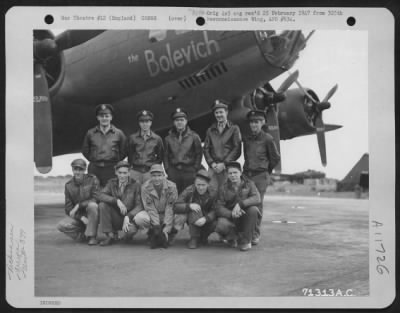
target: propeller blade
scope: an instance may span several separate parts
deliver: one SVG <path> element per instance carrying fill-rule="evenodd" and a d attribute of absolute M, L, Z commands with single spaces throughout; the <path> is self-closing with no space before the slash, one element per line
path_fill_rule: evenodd
<path fill-rule="evenodd" d="M 52 125 L 51 106 L 48 87 L 45 70 L 41 64 L 35 61 L 34 66 L 34 162 L 39 172 L 44 174 L 49 172 L 52 167 Z"/>
<path fill-rule="evenodd" d="M 318 143 L 321 159 L 322 165 L 325 166 L 327 165 L 326 149 L 325 136 L 325 127 L 322 118 L 322 113 L 319 113 L 316 118 L 315 123 L 317 137 Z"/>
<path fill-rule="evenodd" d="M 280 155 L 280 131 L 279 127 L 278 116 L 276 110 L 273 108 L 269 108 L 266 113 L 267 129 L 268 133 L 272 136 L 276 145 L 277 149 Z M 281 171 L 281 162 L 279 162 L 275 168 L 275 173 L 280 173 Z"/>
<path fill-rule="evenodd" d="M 317 101 L 309 94 L 305 88 L 303 88 L 303 87 L 297 79 L 296 78 L 295 82 L 298 86 L 303 92 L 305 95 L 306 96 L 314 103 L 318 103 L 318 101 Z"/>
<path fill-rule="evenodd" d="M 33 47 L 34 55 L 35 59 L 43 60 L 49 57 L 54 55 L 58 52 L 57 50 L 57 46 L 54 40 L 49 38 L 45 38 L 47 39 L 39 40 L 34 40 Z"/>
<path fill-rule="evenodd" d="M 299 75 L 299 71 L 297 69 L 296 71 L 289 75 L 289 76 L 281 85 L 278 89 L 277 92 L 280 93 L 284 92 L 289 89 L 290 86 L 298 79 Z"/>
<path fill-rule="evenodd" d="M 322 102 L 326 102 L 334 95 L 338 88 L 338 87 L 337 83 L 327 94 L 323 100 Z"/>

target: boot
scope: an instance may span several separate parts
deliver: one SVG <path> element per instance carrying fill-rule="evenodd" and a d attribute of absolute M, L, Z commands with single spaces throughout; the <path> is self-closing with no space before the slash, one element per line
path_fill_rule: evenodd
<path fill-rule="evenodd" d="M 251 243 L 251 244 L 255 246 L 256 245 L 260 242 L 260 236 L 254 235 L 253 236 Z"/>
<path fill-rule="evenodd" d="M 158 226 L 154 226 L 151 232 L 149 230 L 150 244 L 150 248 L 152 249 L 154 249 L 159 245 L 158 240 L 159 242 L 158 238 L 160 237 L 161 233 L 161 229 L 160 225 L 156 225 Z"/>
<path fill-rule="evenodd" d="M 227 241 L 228 246 L 232 248 L 237 248 L 238 244 L 237 245 L 237 240 L 235 239 L 231 239 Z"/>
<path fill-rule="evenodd" d="M 169 238 L 167 238 L 167 235 L 163 232 L 162 232 L 159 237 L 159 245 L 164 248 L 168 248 L 169 244 Z"/>
<path fill-rule="evenodd" d="M 173 245 L 175 238 L 178 232 L 175 228 L 172 228 L 169 234 L 168 235 L 168 243 L 169 245 Z"/>
<path fill-rule="evenodd" d="M 106 236 L 108 237 L 100 242 L 100 246 L 108 246 L 113 244 L 114 240 L 114 238 L 109 236 Z"/>
<path fill-rule="evenodd" d="M 88 240 L 88 245 L 92 246 L 93 245 L 97 245 L 98 243 L 98 239 L 97 241 L 96 237 L 90 237 L 89 242 Z"/>
<path fill-rule="evenodd" d="M 251 249 L 252 245 L 251 242 L 247 242 L 249 243 L 242 243 L 239 248 L 240 248 L 241 251 L 249 251 L 247 250 Z"/>
<path fill-rule="evenodd" d="M 201 236 L 200 239 L 200 244 L 206 246 L 204 245 L 208 245 L 209 241 L 208 243 L 208 237 L 204 236 Z"/>
<path fill-rule="evenodd" d="M 198 238 L 192 237 L 189 241 L 187 245 L 188 248 L 191 249 L 197 249 L 198 247 Z"/>

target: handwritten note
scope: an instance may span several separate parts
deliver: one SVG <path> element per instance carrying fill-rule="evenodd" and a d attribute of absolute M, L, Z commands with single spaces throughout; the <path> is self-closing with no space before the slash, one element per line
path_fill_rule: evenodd
<path fill-rule="evenodd" d="M 8 238 L 6 252 L 6 258 L 7 276 L 9 280 L 17 279 L 22 280 L 27 278 L 28 266 L 28 258 L 25 247 L 26 241 L 26 232 L 22 229 L 17 229 L 11 224 L 8 231 Z"/>

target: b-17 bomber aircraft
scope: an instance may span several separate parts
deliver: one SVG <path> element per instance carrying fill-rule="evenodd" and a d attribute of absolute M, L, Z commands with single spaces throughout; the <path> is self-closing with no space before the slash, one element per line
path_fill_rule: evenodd
<path fill-rule="evenodd" d="M 268 82 L 292 68 L 313 32 L 305 37 L 300 30 L 280 31 L 204 31 L 182 30 L 66 30 L 55 37 L 50 30 L 34 30 L 34 161 L 39 172 L 46 173 L 52 169 L 52 156 L 79 152 L 86 132 L 94 123 L 94 107 L 101 103 L 111 103 L 115 108 L 114 124 L 128 135 L 134 132 L 136 127 L 135 113 L 144 109 L 154 112 L 153 129 L 163 137 L 171 126 L 170 113 L 179 106 L 188 112 L 189 124 L 204 140 L 206 130 L 214 120 L 210 108 L 215 99 L 222 99 L 231 103 L 229 118 L 241 127 L 243 133 L 247 132 L 246 113 L 252 109 L 265 109 L 267 116 L 267 131 L 273 136 L 278 148 L 280 140 L 317 133 L 322 163 L 326 165 L 326 153 L 324 132 L 336 129 L 342 126 L 323 124 L 321 112 L 331 106 L 328 101 L 338 88 L 336 84 L 321 102 L 313 91 L 302 87 L 298 80 L 299 72 L 292 72 L 278 89 L 274 90 Z M 299 88 L 287 90 L 295 82 Z"/>

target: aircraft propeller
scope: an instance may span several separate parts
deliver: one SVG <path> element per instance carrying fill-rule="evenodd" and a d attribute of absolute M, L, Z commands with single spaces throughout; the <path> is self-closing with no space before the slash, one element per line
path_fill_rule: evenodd
<path fill-rule="evenodd" d="M 47 173 L 51 170 L 52 164 L 52 153 L 53 149 L 52 132 L 52 122 L 51 105 L 48 82 L 54 83 L 56 78 L 49 74 L 46 70 L 47 61 L 56 56 L 64 50 L 74 47 L 84 42 L 102 32 L 104 30 L 89 30 L 86 32 L 69 30 L 64 32 L 53 38 L 51 33 L 46 31 L 38 30 L 34 32 L 33 52 L 34 56 L 34 161 L 39 172 L 43 173 Z"/>
<path fill-rule="evenodd" d="M 257 90 L 255 91 L 254 96 L 254 102 L 257 108 L 263 108 L 266 112 L 266 120 L 267 124 L 268 132 L 273 137 L 277 147 L 278 152 L 280 153 L 280 134 L 278 116 L 278 103 L 284 101 L 285 97 L 284 93 L 297 79 L 299 75 L 298 71 L 293 72 L 295 73 L 290 74 L 288 78 L 281 84 L 277 91 L 276 91 L 268 84 L 263 87 L 258 88 L 261 93 L 257 93 Z M 275 172 L 280 173 L 281 171 L 281 162 L 279 162 L 275 168 Z"/>
<path fill-rule="evenodd" d="M 303 92 L 306 97 L 310 100 L 312 104 L 311 111 L 313 115 L 317 138 L 320 154 L 322 165 L 325 166 L 327 165 L 326 149 L 325 134 L 325 126 L 322 117 L 322 112 L 327 109 L 331 107 L 331 103 L 327 101 L 335 94 L 338 88 L 337 84 L 332 87 L 322 101 L 318 101 L 301 85 L 296 78 L 296 83 Z"/>

